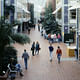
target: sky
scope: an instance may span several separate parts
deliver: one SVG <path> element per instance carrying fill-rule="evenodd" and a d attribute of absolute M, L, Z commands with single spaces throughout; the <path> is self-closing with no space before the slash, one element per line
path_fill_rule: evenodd
<path fill-rule="evenodd" d="M 46 1 L 47 0 L 28 0 L 29 2 L 34 3 L 34 11 L 39 12 L 41 12 L 42 8 L 44 8 Z"/>

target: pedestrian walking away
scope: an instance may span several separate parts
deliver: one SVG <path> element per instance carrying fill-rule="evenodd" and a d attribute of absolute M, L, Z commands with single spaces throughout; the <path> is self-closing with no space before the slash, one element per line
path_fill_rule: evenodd
<path fill-rule="evenodd" d="M 58 46 L 58 49 L 56 51 L 58 62 L 60 65 L 60 61 L 62 54 L 62 49 L 61 51 L 60 46 Z"/>
<path fill-rule="evenodd" d="M 26 71 L 28 67 L 28 62 L 29 56 L 28 51 L 27 53 L 25 48 L 24 51 L 23 55 L 22 53 L 22 58 L 24 58 L 25 67 Z"/>
<path fill-rule="evenodd" d="M 30 28 L 28 28 L 28 34 L 30 34 Z"/>
<path fill-rule="evenodd" d="M 50 57 L 50 62 L 52 62 L 52 57 L 54 48 L 53 47 L 51 42 L 49 47 Z"/>
<path fill-rule="evenodd" d="M 33 42 L 31 49 L 32 53 L 32 56 L 34 56 L 35 48 L 35 42 Z"/>
<path fill-rule="evenodd" d="M 39 53 L 40 48 L 41 50 L 39 42 L 37 40 L 36 45 L 36 53 L 38 56 Z"/>
<path fill-rule="evenodd" d="M 58 37 L 58 41 L 60 44 L 61 37 L 59 33 L 58 34 L 57 39 Z"/>

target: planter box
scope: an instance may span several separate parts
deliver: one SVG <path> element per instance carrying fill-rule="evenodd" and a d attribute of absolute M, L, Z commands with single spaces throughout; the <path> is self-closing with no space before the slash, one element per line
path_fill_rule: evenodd
<path fill-rule="evenodd" d="M 70 57 L 75 57 L 75 51 L 76 47 L 70 46 L 68 46 L 67 51 L 67 55 Z"/>

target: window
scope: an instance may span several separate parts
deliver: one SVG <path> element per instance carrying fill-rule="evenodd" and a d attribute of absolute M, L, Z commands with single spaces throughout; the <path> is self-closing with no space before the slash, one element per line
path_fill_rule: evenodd
<path fill-rule="evenodd" d="M 70 18 L 72 19 L 76 19 L 76 10 L 71 10 L 70 13 Z"/>

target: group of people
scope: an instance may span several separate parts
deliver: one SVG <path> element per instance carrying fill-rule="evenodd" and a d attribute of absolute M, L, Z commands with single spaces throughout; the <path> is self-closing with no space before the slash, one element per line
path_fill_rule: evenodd
<path fill-rule="evenodd" d="M 54 34 L 53 35 L 49 34 L 48 33 L 47 38 L 49 41 L 50 42 L 54 43 L 55 42 L 60 42 L 61 40 L 61 36 L 58 32 L 58 35 Z"/>
<path fill-rule="evenodd" d="M 62 49 L 61 51 L 60 47 L 59 45 L 56 51 L 58 62 L 60 65 L 60 61 L 62 54 Z M 52 45 L 52 44 L 51 42 L 49 47 L 50 57 L 50 62 L 52 62 L 52 57 L 54 49 Z"/>
<path fill-rule="evenodd" d="M 37 41 L 35 45 L 35 42 L 33 42 L 31 47 L 32 55 L 33 57 L 36 53 L 38 56 L 39 52 L 40 48 L 41 50 L 39 42 Z"/>
<path fill-rule="evenodd" d="M 31 47 L 32 55 L 33 56 L 35 56 L 36 53 L 38 56 L 39 52 L 40 48 L 41 50 L 39 42 L 37 41 L 35 45 L 35 42 L 33 42 Z M 22 58 L 24 58 L 25 69 L 27 70 L 28 66 L 28 62 L 29 56 L 28 51 L 27 53 L 25 48 L 24 51 L 23 55 L 22 53 Z"/>
<path fill-rule="evenodd" d="M 21 70 L 21 65 L 17 63 L 16 64 L 12 58 L 11 61 L 9 65 L 7 66 L 11 69 L 13 69 L 15 65 L 17 71 L 19 72 L 20 76 L 23 76 L 22 69 Z M 35 42 L 33 42 L 31 47 L 32 55 L 33 56 L 35 56 L 36 53 L 38 55 L 39 54 L 40 46 L 38 40 L 35 45 Z M 25 48 L 24 51 L 22 54 L 22 58 L 24 59 L 25 68 L 27 71 L 28 65 L 29 55 L 27 51 L 26 50 Z M 60 64 L 60 60 L 62 55 L 62 51 L 59 45 L 56 51 L 57 58 L 58 60 L 59 65 Z M 51 42 L 50 44 L 49 49 L 50 54 L 49 52 L 50 56 L 50 62 L 52 62 L 53 56 L 52 58 L 54 49 Z M 35 54 L 34 55 L 34 53 L 35 53 Z"/>
<path fill-rule="evenodd" d="M 35 56 L 37 54 L 38 55 L 39 54 L 40 46 L 38 40 L 35 45 L 35 43 L 34 41 L 31 48 L 32 54 L 32 56 Z M 27 53 L 25 49 L 23 55 L 22 53 L 22 58 L 24 58 L 25 68 L 26 69 L 27 69 L 29 56 L 28 51 Z M 62 51 L 59 45 L 56 51 L 57 58 L 58 60 L 59 65 L 60 63 L 61 58 L 62 54 Z M 54 49 L 52 45 L 52 44 L 51 42 L 49 47 L 50 57 L 50 62 L 52 62 L 53 57 L 53 53 Z M 34 53 L 35 53 L 35 54 L 34 55 Z"/>

